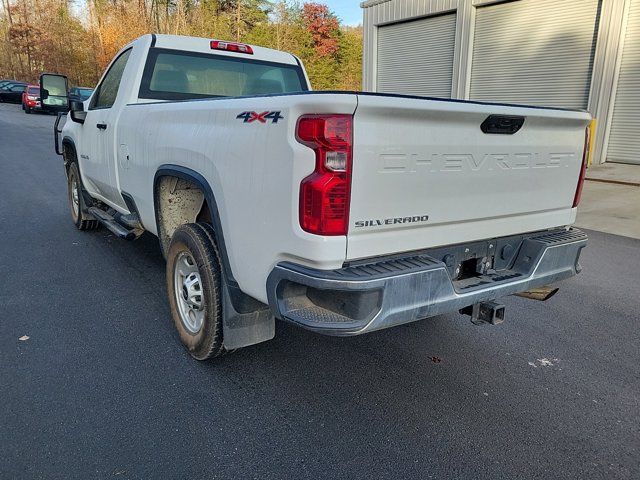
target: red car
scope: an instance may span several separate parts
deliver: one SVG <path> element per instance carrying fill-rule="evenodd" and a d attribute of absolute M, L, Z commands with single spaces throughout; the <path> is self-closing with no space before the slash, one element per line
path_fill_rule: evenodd
<path fill-rule="evenodd" d="M 26 114 L 30 114 L 34 110 L 41 110 L 41 104 L 39 96 L 40 94 L 40 90 L 39 85 L 28 85 L 24 92 L 22 94 L 22 107 Z"/>

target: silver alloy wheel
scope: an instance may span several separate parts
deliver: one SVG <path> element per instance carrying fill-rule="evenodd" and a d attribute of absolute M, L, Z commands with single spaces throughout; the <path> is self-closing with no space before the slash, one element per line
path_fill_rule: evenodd
<path fill-rule="evenodd" d="M 72 181 L 71 191 L 72 189 L 71 195 L 72 193 L 72 206 L 74 214 L 77 218 L 79 215 L 79 191 L 77 178 L 76 178 L 74 174 Z"/>
<path fill-rule="evenodd" d="M 174 266 L 174 289 L 179 315 L 184 326 L 191 334 L 196 334 L 201 330 L 204 319 L 204 301 L 203 290 L 200 274 L 194 259 L 189 252 L 185 251 L 179 253 Z"/>

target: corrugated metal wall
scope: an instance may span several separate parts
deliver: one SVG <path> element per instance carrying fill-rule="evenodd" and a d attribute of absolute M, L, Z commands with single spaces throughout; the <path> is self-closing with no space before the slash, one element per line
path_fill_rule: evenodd
<path fill-rule="evenodd" d="M 573 13 L 577 16 L 593 11 L 594 0 L 534 0 L 368 0 L 363 3 L 364 46 L 363 51 L 363 90 L 376 91 L 378 31 L 385 24 L 449 12 L 456 12 L 456 27 L 451 94 L 453 98 L 470 99 L 472 64 L 476 23 L 476 15 L 484 8 L 502 8 L 523 2 L 530 2 L 536 6 L 531 15 L 541 15 L 540 5 L 551 3 L 551 9 L 561 8 L 567 4 L 573 5 Z M 584 74 L 576 91 L 582 91 L 571 102 L 585 107 L 584 92 L 588 92 L 587 108 L 597 120 L 593 160 L 596 164 L 604 161 L 609 137 L 616 134 L 609 129 L 615 95 L 615 73 L 620 63 L 621 43 L 625 13 L 630 1 L 636 2 L 640 0 L 601 0 L 600 18 L 596 38 L 595 52 L 591 51 L 591 68 L 590 81 L 585 88 Z M 553 14 L 551 19 L 539 19 L 530 23 L 540 28 L 546 28 L 547 23 L 555 21 Z"/>
<path fill-rule="evenodd" d="M 627 163 L 640 164 L 640 0 L 631 0 L 629 11 L 619 72 L 610 130 L 607 154 L 607 161 Z"/>
<path fill-rule="evenodd" d="M 376 83 L 378 92 L 428 96 L 450 98 L 452 83 L 456 18 L 456 14 L 443 14 L 405 22 L 389 24 L 378 28 L 377 55 L 377 72 Z"/>
<path fill-rule="evenodd" d="M 473 49 L 470 88 L 470 98 L 476 100 L 586 109 L 588 104 L 592 69 L 595 50 L 599 0 L 522 0 L 477 8 Z"/>
<path fill-rule="evenodd" d="M 364 9 L 363 30 L 364 38 L 363 61 L 363 91 L 376 91 L 375 81 L 377 74 L 376 62 L 377 54 L 377 26 L 386 24 L 455 10 L 458 6 L 459 0 L 382 0 Z"/>

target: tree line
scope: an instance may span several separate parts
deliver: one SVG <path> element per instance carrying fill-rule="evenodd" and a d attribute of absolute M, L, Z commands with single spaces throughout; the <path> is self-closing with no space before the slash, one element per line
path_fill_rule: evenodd
<path fill-rule="evenodd" d="M 290 52 L 301 58 L 308 72 L 313 88 L 318 90 L 335 89 L 360 90 L 362 47 L 362 28 L 343 26 L 336 16 L 326 5 L 319 3 L 300 3 L 290 0 L 269 1 L 265 0 L 85 0 L 79 5 L 71 0 L 0 0 L 0 78 L 13 78 L 28 81 L 36 81 L 42 71 L 66 74 L 73 85 L 94 86 L 115 53 L 130 41 L 145 33 L 161 33 L 189 35 L 248 43 Z"/>

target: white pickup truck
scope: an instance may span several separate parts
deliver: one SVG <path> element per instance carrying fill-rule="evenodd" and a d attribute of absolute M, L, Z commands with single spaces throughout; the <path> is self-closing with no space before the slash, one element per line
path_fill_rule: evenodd
<path fill-rule="evenodd" d="M 474 321 L 496 323 L 504 318 L 504 308 L 494 300 L 538 288 L 579 273 L 579 255 L 587 240 L 585 233 L 568 226 L 574 222 L 587 161 L 589 114 L 578 111 L 357 92 L 313 92 L 300 61 L 292 54 L 254 46 L 199 38 L 146 34 L 123 48 L 109 66 L 89 100 L 70 104 L 69 118 L 60 131 L 56 123 L 56 150 L 64 156 L 72 219 L 80 230 L 90 230 L 101 224 L 122 238 L 134 239 L 145 231 L 157 236 L 167 262 L 166 277 L 171 314 L 182 341 L 195 358 L 204 359 L 273 338 L 276 318 L 322 333 L 351 336 L 454 311 L 470 314 Z M 65 79 L 45 73 L 41 79 L 43 105 Z"/>

